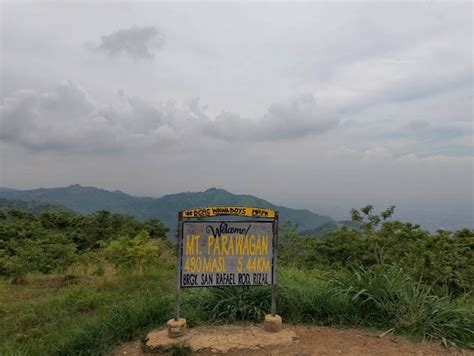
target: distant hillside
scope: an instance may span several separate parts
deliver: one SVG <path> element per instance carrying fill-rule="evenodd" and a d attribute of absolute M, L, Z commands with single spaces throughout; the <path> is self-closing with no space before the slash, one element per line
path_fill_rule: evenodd
<path fill-rule="evenodd" d="M 315 228 L 301 231 L 301 235 L 306 236 L 310 236 L 317 237 L 322 236 L 329 232 L 337 230 L 343 227 L 351 228 L 355 229 L 359 227 L 359 223 L 349 220 L 343 220 L 341 221 L 331 221 Z"/>
<path fill-rule="evenodd" d="M 24 210 L 30 212 L 34 214 L 40 214 L 44 212 L 51 211 L 59 211 L 57 210 L 66 211 L 71 210 L 59 204 L 34 201 L 25 201 L 15 200 L 0 198 L 0 211 L 15 209 L 19 209 Z"/>
<path fill-rule="evenodd" d="M 167 195 L 160 198 L 142 197 L 135 197 L 119 191 L 110 191 L 93 187 L 86 187 L 77 185 L 61 188 L 42 188 L 31 190 L 0 190 L 0 198 L 27 201 L 33 201 L 59 204 L 75 211 L 86 213 L 90 213 L 103 209 L 113 212 L 131 215 L 140 218 L 158 218 L 173 232 L 176 227 L 178 211 L 190 208 L 214 205 L 248 205 L 279 210 L 281 223 L 290 222 L 298 225 L 298 231 L 310 230 L 333 221 L 330 217 L 319 215 L 308 210 L 300 209 L 295 209 L 274 205 L 269 202 L 251 195 L 235 195 L 223 189 L 212 188 L 202 192 L 190 192 Z"/>

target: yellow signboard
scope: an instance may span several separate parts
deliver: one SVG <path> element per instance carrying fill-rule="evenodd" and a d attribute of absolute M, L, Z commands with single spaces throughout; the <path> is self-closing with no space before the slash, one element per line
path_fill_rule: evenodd
<path fill-rule="evenodd" d="M 180 286 L 185 287 L 256 285 L 269 285 L 275 283 L 274 274 L 274 227 L 273 222 L 268 220 L 253 221 L 194 221 L 190 220 L 183 222 L 182 232 Z"/>
<path fill-rule="evenodd" d="M 182 211 L 181 214 L 182 218 L 193 218 L 210 217 L 226 215 L 242 216 L 246 217 L 261 218 L 265 218 L 274 219 L 278 213 L 273 210 L 262 208 L 239 206 L 210 206 L 212 207 L 207 207 L 190 209 Z"/>

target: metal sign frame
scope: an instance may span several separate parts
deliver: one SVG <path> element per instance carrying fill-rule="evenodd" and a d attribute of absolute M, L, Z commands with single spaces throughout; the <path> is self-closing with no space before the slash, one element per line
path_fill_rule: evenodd
<path fill-rule="evenodd" d="M 253 222 L 257 223 L 266 222 L 271 222 L 273 235 L 272 242 L 272 261 L 271 265 L 272 277 L 271 284 L 272 288 L 271 307 L 271 315 L 276 316 L 277 273 L 278 229 L 279 212 L 273 210 L 264 208 L 240 206 L 211 206 L 186 210 L 178 212 L 178 217 L 176 255 L 176 288 L 175 321 L 180 317 L 180 299 L 181 289 L 183 246 L 183 237 L 184 223 L 189 222 Z M 223 220 L 210 220 L 209 218 L 219 217 L 220 216 L 237 216 L 249 219 Z M 251 285 L 255 287 L 261 285 Z M 204 287 L 213 287 L 211 286 L 201 286 Z"/>

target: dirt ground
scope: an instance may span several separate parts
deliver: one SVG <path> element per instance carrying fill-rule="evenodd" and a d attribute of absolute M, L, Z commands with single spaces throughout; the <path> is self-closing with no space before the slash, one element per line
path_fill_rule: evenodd
<path fill-rule="evenodd" d="M 327 327 L 303 326 L 286 326 L 281 333 L 266 333 L 257 326 L 243 326 L 224 326 L 212 328 L 193 328 L 188 331 L 187 339 L 180 341 L 192 345 L 196 355 L 211 355 L 222 354 L 238 356 L 267 356 L 318 356 L 335 355 L 376 356 L 414 355 L 418 356 L 439 355 L 465 355 L 474 356 L 474 352 L 469 350 L 451 350 L 435 343 L 417 343 L 409 341 L 405 338 L 388 334 L 382 335 L 365 331 L 350 329 L 336 329 Z M 163 354 L 157 351 L 152 351 L 139 341 L 133 341 L 118 346 L 113 350 L 112 355 L 117 356 L 143 356 Z M 154 331 L 155 339 L 164 335 L 165 331 Z"/>

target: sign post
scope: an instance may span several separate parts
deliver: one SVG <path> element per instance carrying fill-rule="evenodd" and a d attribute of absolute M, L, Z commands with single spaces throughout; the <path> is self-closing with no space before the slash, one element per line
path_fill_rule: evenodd
<path fill-rule="evenodd" d="M 276 314 L 277 264 L 278 236 L 278 212 L 269 209 L 240 206 L 214 206 L 180 211 L 177 233 L 176 299 L 174 325 L 180 321 L 185 329 L 185 320 L 180 318 L 180 288 L 188 288 L 222 286 L 272 286 L 271 313 L 265 317 L 265 329 L 269 331 L 278 331 L 281 327 L 281 318 Z M 279 318 L 279 325 L 268 327 L 268 318 L 273 319 Z M 170 320 L 167 327 L 171 337 L 170 325 Z M 232 218 L 221 218 L 227 216 Z"/>
<path fill-rule="evenodd" d="M 176 236 L 177 246 L 176 251 L 177 255 L 176 270 L 176 292 L 175 315 L 175 321 L 178 321 L 180 312 L 180 285 L 181 265 L 181 261 L 180 263 L 181 258 L 182 230 L 182 220 L 180 217 L 178 223 Z"/>

